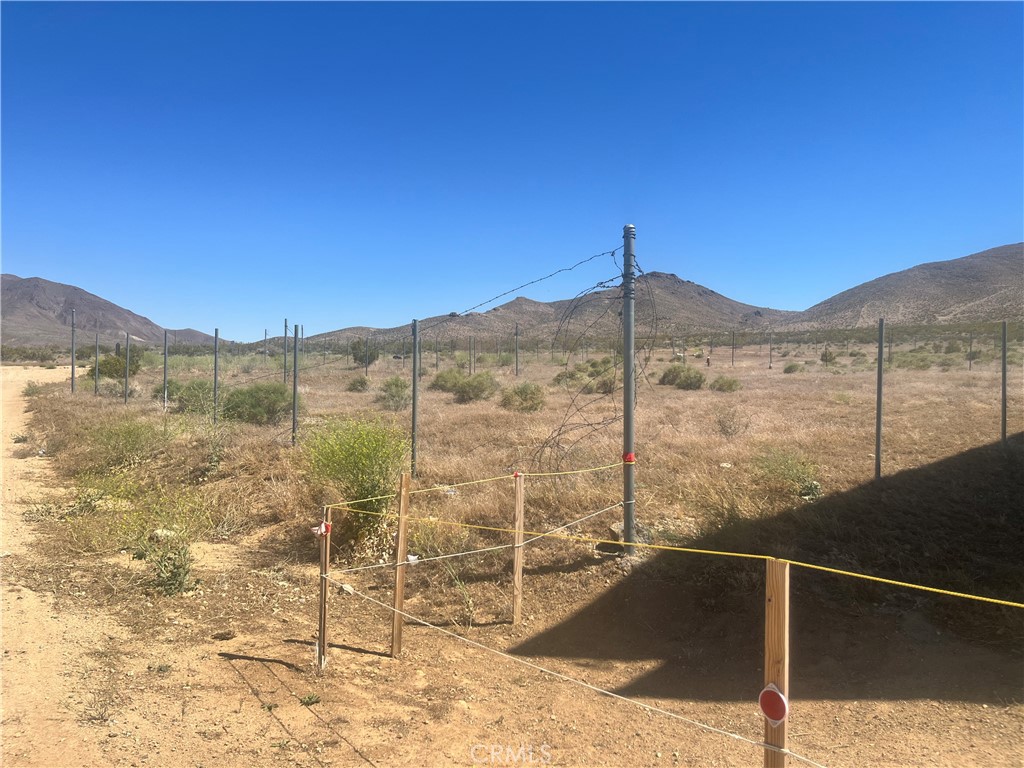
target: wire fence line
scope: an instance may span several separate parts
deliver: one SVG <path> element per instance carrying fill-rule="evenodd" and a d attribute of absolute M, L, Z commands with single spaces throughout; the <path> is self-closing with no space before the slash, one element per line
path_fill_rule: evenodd
<path fill-rule="evenodd" d="M 340 588 L 347 588 L 354 595 L 416 623 L 483 651 L 551 676 L 557 679 L 607 697 L 622 701 L 647 711 L 674 719 L 708 732 L 727 737 L 747 744 L 753 747 L 782 754 L 816 768 L 827 768 L 824 765 L 790 750 L 725 730 L 684 716 L 678 713 L 637 700 L 599 687 L 585 681 L 564 674 L 523 658 L 518 657 L 476 641 L 427 621 L 403 610 L 398 609 L 334 579 L 328 577 L 326 581 Z"/>
<path fill-rule="evenodd" d="M 1024 603 L 1003 599 L 950 590 L 815 564 L 772 555 L 697 548 L 637 541 L 631 545 L 639 550 L 659 551 L 785 563 L 802 568 L 914 590 L 1024 610 Z M 521 533 L 532 537 L 525 544 L 545 537 L 592 545 L 622 546 L 622 541 L 572 534 L 560 534 L 561 530 L 623 505 L 619 502 L 548 531 L 541 532 L 525 530 Z M 368 511 L 352 506 L 361 503 L 395 498 L 396 494 L 387 495 L 323 506 L 324 513 L 332 510 L 387 519 L 398 519 L 399 513 L 391 511 Z M 515 534 L 518 530 L 505 526 L 491 526 L 433 517 L 406 516 L 408 522 L 430 523 L 503 534 Z M 616 464 L 557 473 L 520 473 L 525 477 L 547 477 L 599 471 L 620 466 Z M 513 474 L 458 484 L 464 486 L 512 479 Z M 410 491 L 410 495 L 443 490 L 451 486 L 437 486 Z M 478 554 L 476 550 L 460 554 Z M 456 554 L 446 555 L 445 559 L 460 555 Z M 379 567 L 394 566 L 392 562 Z"/>

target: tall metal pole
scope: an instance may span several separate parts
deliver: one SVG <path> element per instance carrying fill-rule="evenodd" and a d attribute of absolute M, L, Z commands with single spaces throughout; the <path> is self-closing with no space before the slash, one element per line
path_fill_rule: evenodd
<path fill-rule="evenodd" d="M 1001 441 L 1004 447 L 1007 441 L 1007 334 L 1007 320 L 1002 321 L 1002 355 L 1001 418 Z"/>
<path fill-rule="evenodd" d="M 99 382 L 100 378 L 99 367 L 99 357 L 100 353 L 99 346 L 99 336 L 96 332 L 95 341 L 95 350 L 94 373 L 94 395 L 99 396 Z"/>
<path fill-rule="evenodd" d="M 284 323 L 283 345 L 284 349 L 283 360 L 283 383 L 287 384 L 288 378 L 288 327 L 287 318 L 285 318 Z"/>
<path fill-rule="evenodd" d="M 163 339 L 163 407 L 166 412 L 168 406 L 168 333 L 165 329 Z"/>
<path fill-rule="evenodd" d="M 219 397 L 218 398 L 219 390 L 219 328 L 215 328 L 214 341 L 214 360 L 213 383 L 213 410 L 212 419 L 214 424 L 217 424 Z"/>
<path fill-rule="evenodd" d="M 127 406 L 129 394 L 129 381 L 130 359 L 130 335 L 126 331 L 125 360 L 124 394 L 124 402 Z"/>
<path fill-rule="evenodd" d="M 634 225 L 626 225 L 623 229 L 623 402 L 624 429 L 623 434 L 623 511 L 625 554 L 630 555 L 633 551 L 632 544 L 636 542 L 635 520 L 635 424 L 634 325 L 635 277 L 634 271 L 635 255 L 634 249 L 636 233 Z"/>
<path fill-rule="evenodd" d="M 76 391 L 76 310 L 72 308 L 71 327 L 71 391 L 74 395 Z"/>
<path fill-rule="evenodd" d="M 517 321 L 515 328 L 515 376 L 518 377 L 519 375 L 519 339 L 520 333 L 519 328 L 519 324 Z"/>
<path fill-rule="evenodd" d="M 419 343 L 418 320 L 414 319 L 412 323 L 412 410 L 411 437 L 411 474 L 414 479 L 417 475 L 417 437 L 418 417 L 419 383 L 420 366 Z"/>
<path fill-rule="evenodd" d="M 297 325 L 294 330 L 295 336 L 293 347 L 293 355 L 292 396 L 293 400 L 292 405 L 292 431 L 291 440 L 293 447 L 296 443 L 297 438 L 298 416 L 298 353 L 299 329 Z"/>
<path fill-rule="evenodd" d="M 880 317 L 878 329 L 877 368 L 876 403 L 876 426 L 875 453 L 875 479 L 881 479 L 882 430 L 884 350 L 885 332 L 885 319 Z"/>

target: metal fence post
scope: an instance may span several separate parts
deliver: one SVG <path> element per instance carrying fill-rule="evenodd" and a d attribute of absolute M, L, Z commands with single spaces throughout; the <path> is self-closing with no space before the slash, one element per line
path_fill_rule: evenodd
<path fill-rule="evenodd" d="M 214 341 L 214 360 L 213 383 L 213 410 L 212 419 L 214 424 L 217 423 L 219 396 L 219 328 L 215 328 Z"/>
<path fill-rule="evenodd" d="M 76 391 L 76 310 L 72 308 L 71 325 L 71 391 L 73 395 Z"/>
<path fill-rule="evenodd" d="M 292 390 L 292 429 L 291 442 L 293 446 L 296 444 L 297 437 L 298 415 L 298 354 L 299 328 L 297 324 L 294 329 L 295 337 L 293 347 L 293 370 L 292 381 L 293 385 Z"/>
<path fill-rule="evenodd" d="M 419 386 L 420 362 L 418 320 L 414 319 L 412 323 L 412 410 L 411 433 L 411 474 L 414 479 L 417 475 L 417 438 L 418 416 Z"/>
<path fill-rule="evenodd" d="M 885 323 L 884 318 L 880 318 L 878 328 L 877 373 L 876 396 L 876 426 L 875 453 L 875 479 L 881 479 L 882 427 L 884 351 L 885 331 Z"/>
<path fill-rule="evenodd" d="M 624 550 L 627 555 L 632 554 L 634 548 L 630 545 L 636 542 L 635 525 L 635 388 L 634 365 L 635 344 L 634 333 L 634 315 L 635 283 L 634 264 L 635 226 L 630 224 L 623 228 L 623 409 L 624 426 L 623 431 L 623 490 Z"/>
<path fill-rule="evenodd" d="M 126 331 L 125 360 L 124 395 L 124 404 L 127 406 L 129 394 L 129 382 L 130 360 L 130 335 Z"/>

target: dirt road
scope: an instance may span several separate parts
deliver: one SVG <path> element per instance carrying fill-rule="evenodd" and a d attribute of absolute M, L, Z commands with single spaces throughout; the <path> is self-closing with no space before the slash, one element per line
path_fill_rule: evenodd
<path fill-rule="evenodd" d="M 77 697 L 78 679 L 88 672 L 82 667 L 79 649 L 99 646 L 115 629 L 99 618 L 54 610 L 52 595 L 31 590 L 9 578 L 10 568 L 26 558 L 35 534 L 22 518 L 27 508 L 50 490 L 46 461 L 41 457 L 14 457 L 19 445 L 14 436 L 25 434 L 28 425 L 23 388 L 31 381 L 43 383 L 70 379 L 70 369 L 2 367 L 2 535 L 0 539 L 3 574 L 2 609 L 3 654 L 0 723 L 4 766 L 69 766 L 87 763 L 102 764 L 101 752 L 95 747 L 95 731 L 68 716 L 69 704 Z"/>

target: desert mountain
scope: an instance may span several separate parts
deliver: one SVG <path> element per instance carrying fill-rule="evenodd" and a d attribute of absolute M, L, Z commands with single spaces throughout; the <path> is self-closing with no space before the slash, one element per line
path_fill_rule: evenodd
<path fill-rule="evenodd" d="M 928 263 L 878 278 L 838 294 L 806 310 L 785 326 L 793 329 L 834 328 L 849 328 L 874 325 L 880 317 L 893 324 L 916 325 L 949 324 L 997 320 L 1017 320 L 1024 317 L 1024 242 L 991 249 L 953 260 Z"/>
<path fill-rule="evenodd" d="M 84 345 L 98 333 L 102 343 L 112 344 L 123 340 L 126 332 L 136 341 L 162 344 L 164 330 L 148 319 L 74 286 L 53 282 L 38 277 L 24 278 L 4 273 L 0 278 L 0 334 L 4 345 L 36 346 L 51 344 L 69 346 L 72 310 L 75 310 L 75 324 Z M 181 343 L 212 343 L 213 337 L 191 329 L 169 331 Z"/>
<path fill-rule="evenodd" d="M 681 334 L 696 330 L 752 330 L 769 326 L 789 330 L 874 326 L 881 317 L 896 325 L 950 324 L 1024 318 L 1024 242 L 998 247 L 953 260 L 924 264 L 861 284 L 799 313 L 738 303 L 710 289 L 668 273 L 652 272 L 639 276 L 636 289 L 636 325 L 638 336 Z M 137 341 L 162 344 L 163 329 L 147 319 L 76 287 L 33 278 L 2 275 L 2 342 L 16 345 L 69 344 L 71 312 L 75 308 L 77 325 L 85 340 L 98 332 L 105 343 L 120 341 L 126 331 Z M 618 334 L 621 286 L 611 286 L 568 300 L 541 303 L 522 296 L 484 312 L 442 315 L 419 321 L 423 340 L 510 336 L 518 323 L 524 337 L 561 338 L 570 345 L 584 336 Z M 308 338 L 342 343 L 365 336 L 407 337 L 409 325 L 388 329 L 351 327 Z M 189 329 L 173 331 L 178 342 L 212 344 L 212 336 Z"/>

